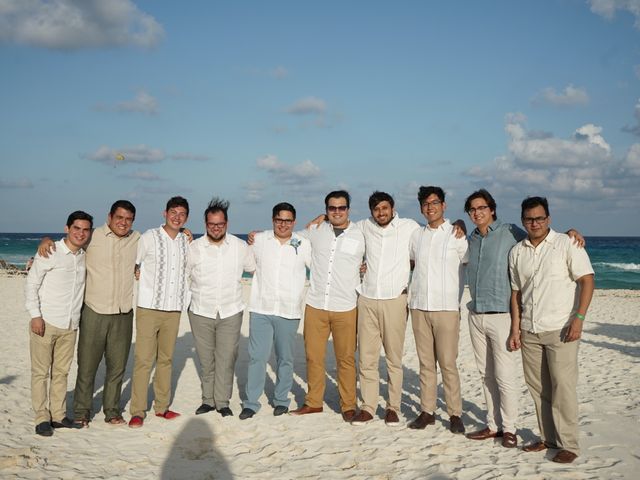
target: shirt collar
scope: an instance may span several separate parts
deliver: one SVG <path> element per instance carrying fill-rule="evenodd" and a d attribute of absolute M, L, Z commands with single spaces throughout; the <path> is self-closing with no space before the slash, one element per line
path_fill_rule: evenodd
<path fill-rule="evenodd" d="M 555 232 L 551 227 L 548 234 L 543 241 L 538 244 L 538 246 L 539 246 L 545 243 L 552 243 L 554 240 L 555 236 L 557 236 L 557 232 Z M 533 246 L 533 245 L 530 241 L 528 237 L 524 240 L 525 245 L 526 245 L 532 248 L 537 248 Z"/>
<path fill-rule="evenodd" d="M 108 237 L 113 236 L 120 238 L 126 238 L 132 235 L 134 231 L 133 229 L 130 229 L 128 233 L 123 237 L 120 237 L 113 232 L 110 228 L 106 222 L 105 224 L 98 229 L 96 229 L 96 231 L 100 231 L 103 235 Z"/>
<path fill-rule="evenodd" d="M 503 224 L 502 220 L 496 219 L 488 226 L 488 230 L 490 231 L 494 231 L 500 228 Z M 478 228 L 477 227 L 473 230 L 472 235 L 473 237 L 481 236 L 481 234 Z"/>

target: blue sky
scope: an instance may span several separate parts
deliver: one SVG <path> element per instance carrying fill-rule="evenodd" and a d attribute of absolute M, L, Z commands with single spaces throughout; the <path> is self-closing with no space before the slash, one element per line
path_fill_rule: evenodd
<path fill-rule="evenodd" d="M 230 231 L 238 233 L 270 226 L 271 206 L 283 200 L 294 204 L 302 221 L 321 213 L 326 192 L 343 187 L 352 193 L 352 218 L 368 216 L 367 199 L 374 189 L 394 194 L 399 214 L 421 220 L 415 193 L 420 185 L 441 185 L 447 193 L 448 218 L 466 218 L 462 206 L 467 195 L 481 186 L 494 193 L 502 220 L 518 222 L 520 201 L 527 195 L 545 195 L 550 201 L 553 225 L 561 231 L 572 225 L 588 235 L 639 235 L 640 175 L 640 0 L 571 0 L 464 2 L 391 1 L 253 2 L 90 0 L 0 0 L 0 199 L 3 205 L 0 232 L 60 231 L 69 212 L 83 208 L 102 223 L 113 200 L 129 198 L 138 209 L 135 227 L 141 231 L 161 224 L 163 207 L 170 196 L 183 195 L 191 202 L 190 228 L 203 232 L 202 212 L 213 195 L 230 200 Z"/>

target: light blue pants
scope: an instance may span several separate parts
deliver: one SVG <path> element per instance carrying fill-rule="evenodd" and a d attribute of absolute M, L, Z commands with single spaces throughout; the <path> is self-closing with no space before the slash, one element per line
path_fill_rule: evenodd
<path fill-rule="evenodd" d="M 259 397 L 263 394 L 266 375 L 266 366 L 271 353 L 272 344 L 275 348 L 276 364 L 276 380 L 273 405 L 289 407 L 290 401 L 288 396 L 292 386 L 293 378 L 293 344 L 300 319 L 289 319 L 277 316 L 261 314 L 250 312 L 249 361 L 246 389 L 246 400 L 243 404 L 243 408 L 249 408 L 257 412 L 260 407 Z"/>

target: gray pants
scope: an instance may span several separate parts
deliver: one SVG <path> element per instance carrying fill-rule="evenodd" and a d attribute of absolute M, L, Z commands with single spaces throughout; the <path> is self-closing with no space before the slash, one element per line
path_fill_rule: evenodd
<path fill-rule="evenodd" d="M 197 315 L 189 310 L 188 312 L 195 345 L 202 371 L 201 383 L 202 395 L 202 403 L 212 406 L 218 409 L 228 407 L 233 389 L 234 370 L 238 352 L 239 340 L 243 311 L 226 318 L 222 318 L 218 315 L 214 318 Z"/>

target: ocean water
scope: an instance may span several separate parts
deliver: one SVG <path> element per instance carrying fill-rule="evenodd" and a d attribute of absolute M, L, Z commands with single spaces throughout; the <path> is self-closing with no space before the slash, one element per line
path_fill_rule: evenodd
<path fill-rule="evenodd" d="M 629 289 L 640 290 L 640 237 L 586 237 L 587 249 L 596 274 L 596 288 L 603 289 Z M 45 235 L 58 240 L 63 235 L 59 233 L 0 233 L 0 259 L 20 267 L 24 267 L 29 258 L 34 255 L 41 238 Z M 246 235 L 240 233 L 239 237 L 246 239 Z"/>

